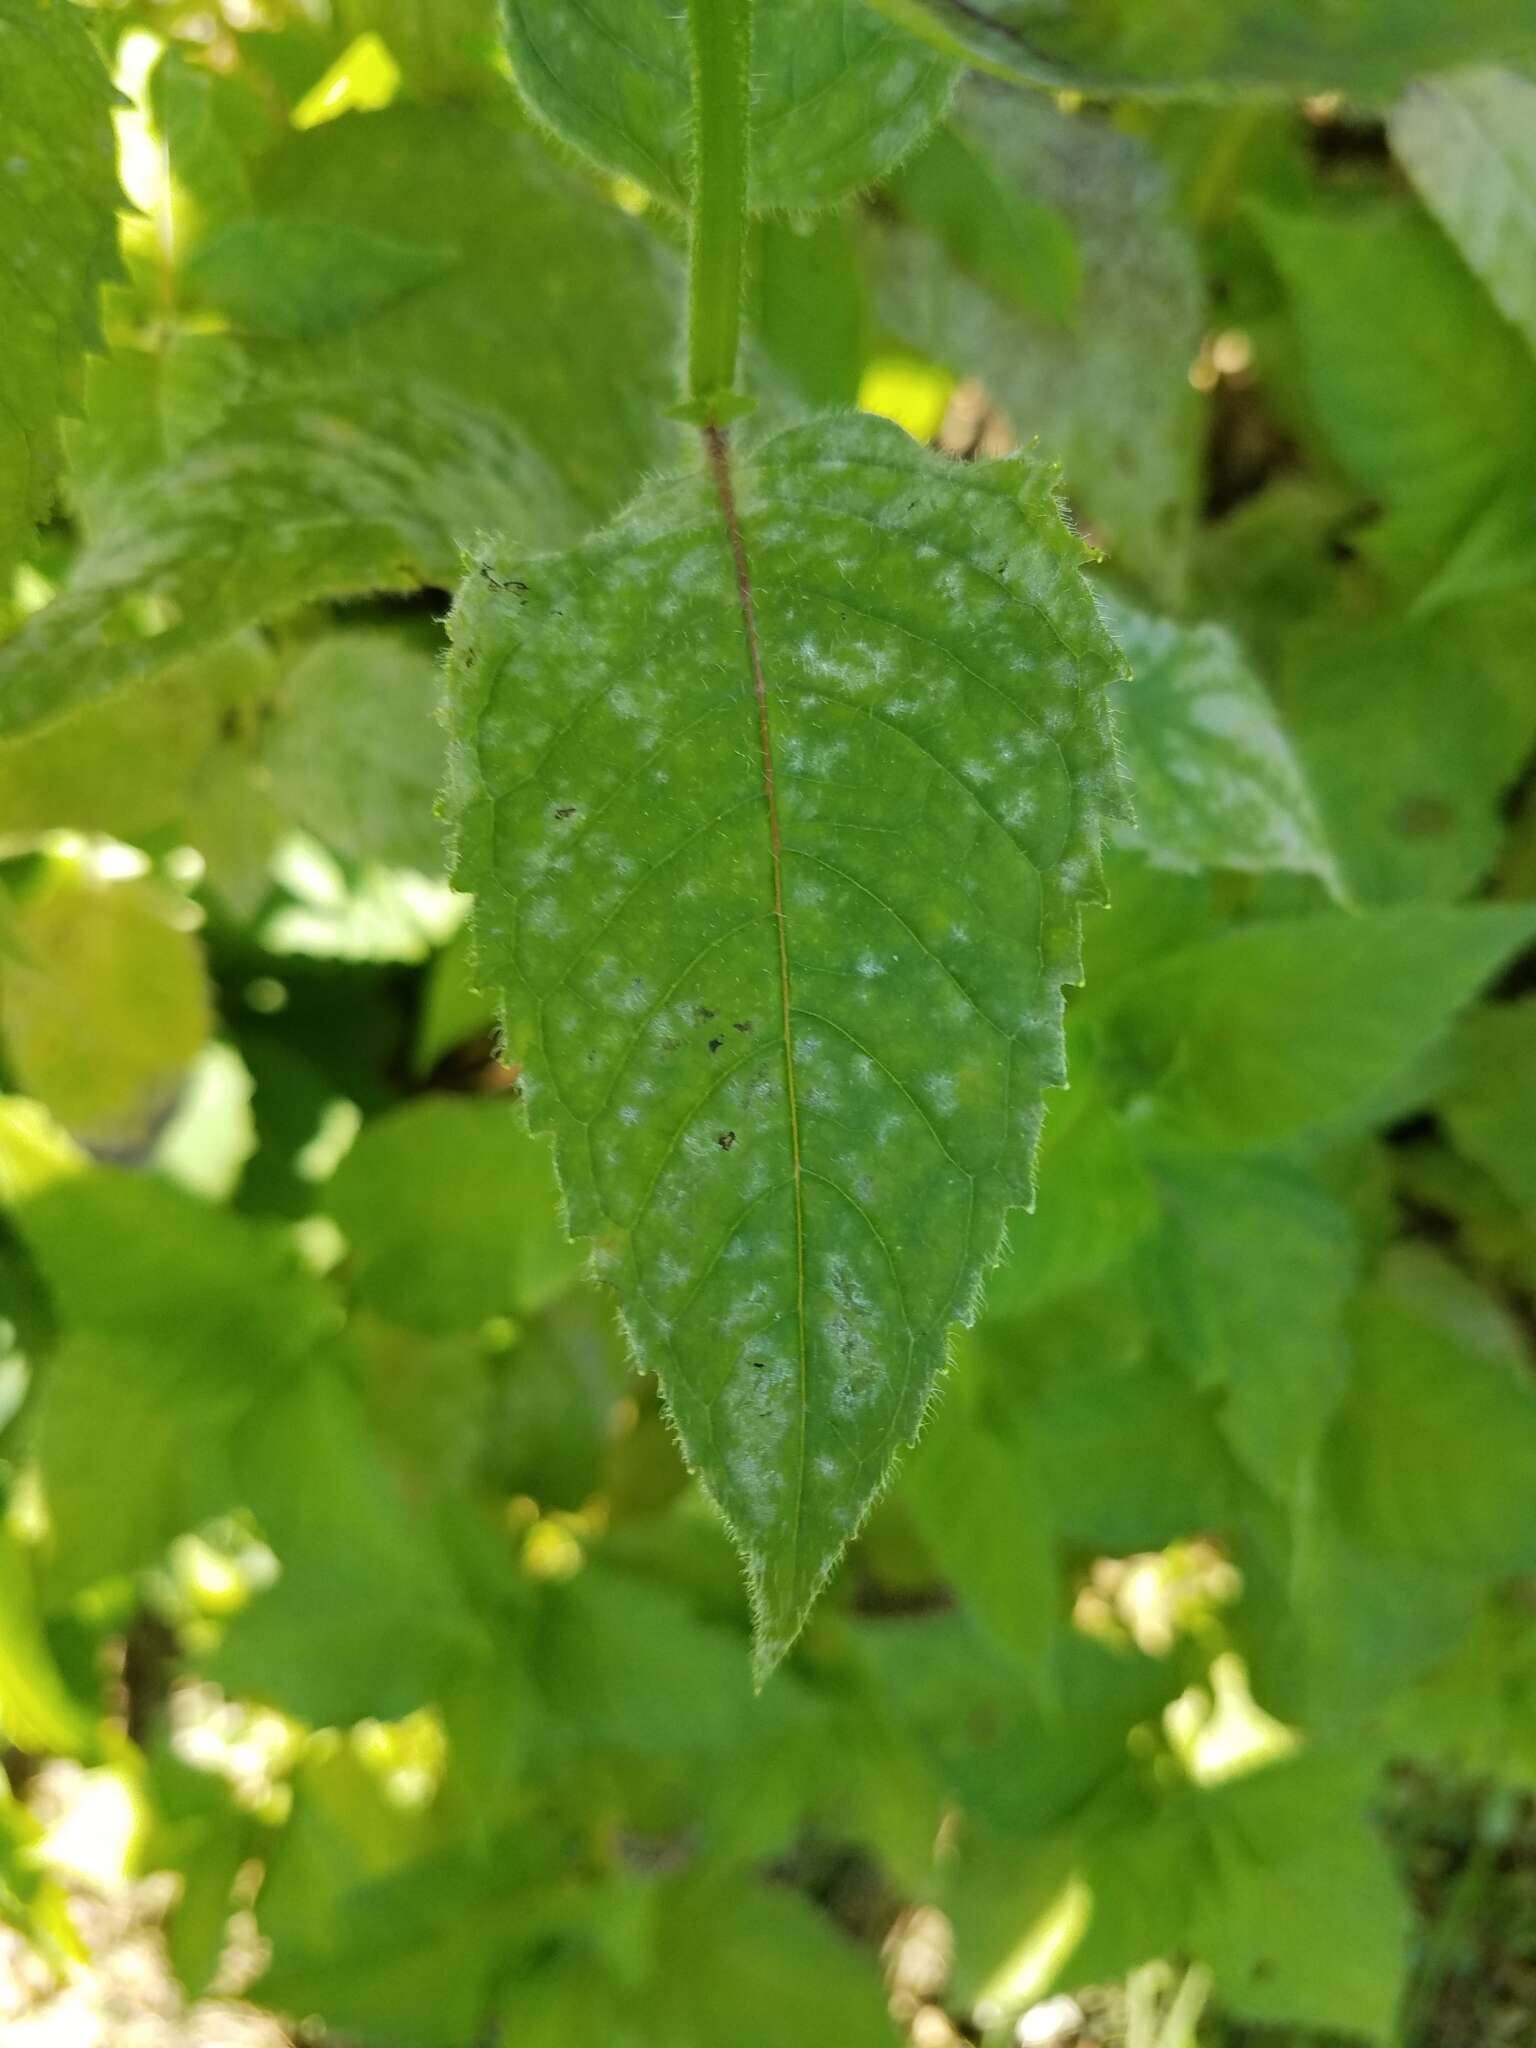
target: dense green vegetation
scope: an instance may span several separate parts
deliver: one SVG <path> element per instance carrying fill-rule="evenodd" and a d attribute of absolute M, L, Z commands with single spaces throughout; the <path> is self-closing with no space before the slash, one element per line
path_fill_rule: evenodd
<path fill-rule="evenodd" d="M 0 1911 L 63 1974 L 86 1966 L 48 1813 L 62 1783 L 111 1789 L 126 1873 L 174 1872 L 168 1962 L 190 1998 L 227 1990 L 355 2048 L 788 2048 L 1054 2040 L 1474 2042 L 1531 2027 L 1536 1664 L 1536 42 L 1529 0 L 1069 0 L 100 0 L 0 0 L 0 1730 Z"/>

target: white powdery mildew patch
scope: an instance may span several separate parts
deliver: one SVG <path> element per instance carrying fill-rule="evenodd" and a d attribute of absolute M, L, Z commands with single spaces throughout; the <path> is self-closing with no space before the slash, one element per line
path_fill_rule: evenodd
<path fill-rule="evenodd" d="M 887 1347 L 879 1339 L 884 1319 L 877 1314 L 876 1305 L 857 1278 L 850 1261 L 833 1254 L 820 1263 L 825 1293 L 834 1305 L 822 1314 L 820 1324 L 833 1371 L 825 1403 L 832 1417 L 849 1424 L 881 1401 L 887 1390 Z"/>
<path fill-rule="evenodd" d="M 946 1073 L 931 1073 L 924 1078 L 924 1089 L 931 1104 L 942 1115 L 949 1115 L 955 1110 L 959 1099 L 958 1081 L 954 1075 Z"/>
<path fill-rule="evenodd" d="M 1125 743 L 1140 793 L 1134 842 L 1160 864 L 1188 868 L 1212 864 L 1315 872 L 1337 888 L 1335 866 L 1304 773 L 1261 682 L 1248 668 L 1239 646 L 1223 628 L 1207 625 L 1191 629 L 1149 617 L 1116 600 L 1106 600 L 1103 608 L 1133 657 L 1136 680 L 1121 693 Z"/>
<path fill-rule="evenodd" d="M 1105 731 L 1079 711 L 1112 667 L 1067 538 L 1025 464 L 947 469 L 877 422 L 856 420 L 795 431 L 739 463 L 742 529 L 756 589 L 783 836 L 790 1041 L 787 1048 L 756 712 L 727 549 L 702 487 L 668 486 L 584 555 L 590 569 L 549 601 L 583 616 L 579 637 L 544 621 L 535 708 L 553 750 L 533 818 L 500 822 L 500 850 L 538 902 L 581 898 L 583 931 L 566 940 L 525 921 L 514 968 L 551 1012 L 560 1166 L 625 1247 L 641 1361 L 662 1369 L 680 1429 L 754 1565 L 766 1634 L 781 1649 L 901 1437 L 915 1422 L 942 1351 L 943 1319 L 968 1306 L 1009 1204 L 1026 1196 L 1042 1089 L 1061 1072 L 1059 973 L 1070 967 L 1073 899 L 1096 888 L 1090 788 L 1114 794 Z M 510 746 L 529 703 L 514 659 L 495 710 Z M 790 1153 L 792 1082 L 800 1151 Z"/>

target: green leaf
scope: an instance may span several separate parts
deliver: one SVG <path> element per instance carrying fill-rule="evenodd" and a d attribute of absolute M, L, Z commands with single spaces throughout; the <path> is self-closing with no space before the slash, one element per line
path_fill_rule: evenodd
<path fill-rule="evenodd" d="M 1409 1903 L 1369 1814 L 1374 1774 L 1358 1757 L 1321 1753 L 1271 1766 L 1216 1789 L 1206 1800 L 1208 1836 L 1190 1946 L 1212 1968 L 1222 2008 L 1248 2022 L 1330 2029 L 1383 2042 L 1390 2040 L 1409 1953 Z"/>
<path fill-rule="evenodd" d="M 962 470 L 923 453 L 888 423 L 855 418 L 782 434 L 738 465 L 741 542 L 753 601 L 747 631 L 721 507 L 704 475 L 652 492 L 614 527 L 571 555 L 481 568 L 456 610 L 450 803 L 459 823 L 459 880 L 475 890 L 480 973 L 503 996 L 509 1048 L 524 1063 L 534 1128 L 553 1133 L 573 1231 L 598 1238 L 643 1366 L 658 1372 L 683 1445 L 738 1536 L 758 1610 L 763 1665 L 782 1655 L 903 1442 L 914 1435 L 953 1320 L 967 1316 L 1010 1207 L 1029 1200 L 1042 1090 L 1061 1079 L 1060 984 L 1077 975 L 1079 905 L 1097 899 L 1097 826 L 1118 795 L 1103 690 L 1116 667 L 1044 474 L 1021 459 Z"/>
<path fill-rule="evenodd" d="M 785 1886 L 738 1876 L 721 1883 L 686 1881 L 674 1887 L 660 1914 L 656 1945 L 653 2038 L 681 2048 L 714 2048 L 727 2036 L 742 2048 L 798 2048 L 814 2038 L 838 2043 L 838 2048 L 890 2048 L 896 2039 L 875 1954 L 851 1941 L 818 1906 Z"/>
<path fill-rule="evenodd" d="M 271 1392 L 244 1424 L 233 1447 L 237 1492 L 279 1562 L 278 1580 L 232 1617 L 219 1647 L 200 1662 L 228 1693 L 268 1701 L 289 1714 L 321 1726 L 399 1718 L 441 1697 L 447 1674 L 474 1655 L 479 1641 L 428 1519 L 411 1507 L 367 1430 L 361 1408 L 337 1361 L 321 1357 L 286 1387 Z"/>
<path fill-rule="evenodd" d="M 1463 70 L 1414 82 L 1393 111 L 1390 126 L 1392 147 L 1424 201 L 1504 314 L 1536 349 L 1536 82 L 1492 67 Z"/>
<path fill-rule="evenodd" d="M 244 147 L 268 140 L 271 110 L 245 97 L 252 90 L 242 71 L 224 75 L 194 59 L 184 45 L 171 43 L 159 52 L 143 94 L 150 131 L 173 175 L 153 197 L 153 219 L 129 216 L 123 227 L 132 273 L 147 272 L 154 288 L 178 259 L 182 242 L 193 243 L 241 219 L 250 209 L 250 189 Z"/>
<path fill-rule="evenodd" d="M 256 725 L 263 695 L 276 685 L 276 666 L 263 644 L 253 635 L 240 637 L 173 670 L 141 693 L 101 700 L 32 734 L 0 743 L 0 811 L 7 835 L 32 837 L 59 829 L 98 833 L 136 845 L 173 831 L 192 845 L 204 846 L 211 813 L 239 802 L 237 793 L 256 760 L 248 730 Z"/>
<path fill-rule="evenodd" d="M 520 509 L 554 486 L 530 451 L 494 418 L 427 386 L 403 387 L 357 381 L 253 400 L 236 409 L 184 457 L 111 505 L 63 593 L 0 650 L 0 734 L 14 734 L 64 714 L 125 683 L 148 678 L 269 614 L 326 597 L 452 581 L 460 539 L 485 525 L 520 522 Z"/>
<path fill-rule="evenodd" d="M 1536 1748 L 1531 1739 L 1536 1723 L 1536 1634 L 1516 1588 L 1490 1602 L 1460 1649 L 1416 1687 L 1392 1701 L 1387 1739 L 1393 1754 L 1450 1760 L 1459 1774 L 1528 1786 L 1536 1775 Z"/>
<path fill-rule="evenodd" d="M 504 90 L 504 69 L 495 62 L 501 50 L 497 0 L 338 0 L 336 16 L 346 33 L 355 36 L 372 32 L 381 38 L 411 89 L 426 96 L 451 98 L 473 92 L 492 93 Z"/>
<path fill-rule="evenodd" d="M 1354 1378 L 1328 1447 L 1338 1499 L 1348 1502 L 1349 1525 L 1370 1550 L 1402 1560 L 1502 1577 L 1536 1570 L 1536 1398 L 1523 1345 L 1501 1323 L 1477 1288 L 1428 1254 L 1403 1248 L 1388 1266 L 1383 1284 L 1360 1297 L 1352 1316 L 1355 1353 Z"/>
<path fill-rule="evenodd" d="M 1341 1460 L 1328 1458 L 1325 1448 L 1317 1484 L 1298 1523 L 1289 1589 L 1294 1618 L 1285 1634 L 1283 1651 L 1296 1719 L 1304 1715 L 1317 1730 L 1358 1733 L 1362 1723 L 1372 1723 L 1395 1692 L 1422 1679 L 1460 1651 L 1487 1586 L 1483 1575 L 1468 1568 L 1436 1564 L 1371 1544 L 1360 1532 L 1353 1502 L 1353 1481 Z"/>
<path fill-rule="evenodd" d="M 116 427 L 153 370 L 126 378 L 98 433 L 109 457 L 91 495 L 90 540 L 64 593 L 0 651 L 0 734 L 17 732 L 133 679 L 147 677 L 238 627 L 321 598 L 453 583 L 464 545 L 481 530 L 561 540 L 581 530 L 660 462 L 671 441 L 659 414 L 670 398 L 676 264 L 644 229 L 549 159 L 536 142 L 492 109 L 405 107 L 329 123 L 264 157 L 258 198 L 268 216 L 466 252 L 452 269 L 333 335 L 268 347 L 242 358 L 236 396 L 175 407 L 161 457 L 154 434 L 125 461 Z M 638 371 L 616 379 L 606 350 L 615 322 L 622 325 Z M 517 278 L 560 274 L 558 325 L 548 295 L 520 289 Z"/>
<path fill-rule="evenodd" d="M 914 228 L 876 213 L 867 224 L 873 303 L 881 322 L 902 340 L 960 375 L 976 376 L 1022 438 L 1062 462 L 1067 489 L 1117 559 L 1169 605 L 1179 601 L 1195 502 L 1200 412 L 1188 379 L 1203 325 L 1202 288 L 1189 230 L 1174 210 L 1168 178 L 1145 148 L 1095 115 L 1065 116 L 1049 103 L 975 88 L 960 100 L 955 127 L 967 159 L 986 168 L 988 180 L 1014 204 L 1050 211 L 1077 243 L 1081 279 L 1073 324 L 1025 309 L 1037 264 L 1020 270 L 1010 291 L 1005 249 L 990 237 L 985 272 L 977 281 L 974 230 L 954 238 L 958 222 L 974 219 L 977 207 L 961 191 L 941 210 L 931 195 L 919 201 Z M 926 175 L 920 159 L 910 177 Z"/>
<path fill-rule="evenodd" d="M 1343 1388 L 1347 1369 L 1343 1325 L 1344 1302 L 1354 1280 L 1355 1250 L 1351 1219 L 1310 1177 L 1279 1161 L 1190 1157 L 1160 1163 L 1157 1176 L 1163 1207 L 1163 1226 L 1144 1246 L 1139 1266 L 1160 1327 L 1176 1359 L 1197 1386 L 1220 1392 L 1224 1432 L 1247 1468 L 1279 1495 L 1290 1494 L 1304 1462 L 1319 1441 Z"/>
<path fill-rule="evenodd" d="M 1518 1002 L 1485 1006 L 1465 1018 L 1453 1041 L 1454 1071 L 1438 1108 L 1460 1150 L 1491 1174 L 1512 1201 L 1536 1215 L 1536 996 Z"/>
<path fill-rule="evenodd" d="M 1353 898 L 1366 904 L 1459 897 L 1492 867 L 1502 836 L 1501 802 L 1536 732 L 1536 703 L 1529 684 L 1529 648 L 1536 610 L 1524 596 L 1440 613 L 1431 619 L 1321 620 L 1292 639 L 1284 677 L 1288 720 Z"/>
<path fill-rule="evenodd" d="M 984 1306 L 988 1322 L 1017 1319 L 1042 1304 L 1092 1280 L 1111 1267 L 1157 1223 L 1159 1205 L 1134 1134 L 1105 1094 L 1101 1082 L 1080 1049 L 1069 1041 L 1072 1081 L 1068 1094 L 1051 1105 L 1042 1137 L 1036 1212 L 1011 1230 L 1009 1245 L 988 1287 Z"/>
<path fill-rule="evenodd" d="M 1001 303 L 1050 319 L 1069 323 L 1077 311 L 1081 281 L 1077 242 L 1067 218 L 1057 209 L 1039 202 L 994 160 L 978 138 L 953 122 L 940 129 L 926 145 L 892 175 L 886 196 L 917 226 L 936 237 L 953 260 Z"/>
<path fill-rule="evenodd" d="M 1013 1411 L 1012 1433 L 1031 1442 L 1059 1537 L 1118 1556 L 1161 1547 L 1231 1523 L 1250 1488 L 1223 1435 L 1218 1402 L 1150 1352 L 1139 1313 L 1132 1334 L 1115 1314 L 1079 1294 L 1045 1312 L 1021 1330 L 985 1330 L 993 1361 L 993 1398 Z"/>
<path fill-rule="evenodd" d="M 1369 535 L 1371 551 L 1416 594 L 1424 577 L 1440 566 L 1475 517 L 1536 444 L 1536 363 L 1432 222 L 1400 200 L 1374 200 L 1343 209 L 1298 213 L 1255 204 L 1249 208 L 1291 299 L 1311 403 L 1322 431 L 1355 481 L 1386 510 Z M 1350 292 L 1336 291 L 1335 279 L 1348 275 Z M 1437 308 L 1433 321 L 1421 317 L 1425 305 Z"/>
<path fill-rule="evenodd" d="M 68 1689 L 41 1624 L 31 1557 L 8 1528 L 0 1525 L 0 1727 L 9 1746 L 19 1751 L 93 1759 L 98 1745 L 92 1715 Z"/>
<path fill-rule="evenodd" d="M 960 1597 L 997 1642 L 1017 1656 L 1046 1697 L 1051 1691 L 1051 1655 L 1057 1631 L 1061 1589 L 1046 1495 L 1028 1438 L 990 1426 L 989 1417 L 975 1411 L 967 1387 L 949 1387 L 903 1472 L 902 1489 L 937 1564 Z"/>
<path fill-rule="evenodd" d="M 257 1404 L 272 1399 L 337 1319 L 332 1303 L 280 1233 L 244 1222 L 148 1177 L 98 1172 L 63 1181 L 21 1206 L 16 1219 L 47 1280 L 67 1333 L 47 1363 L 36 1441 L 52 1534 L 47 1586 L 61 1600 L 105 1578 L 136 1571 L 155 1562 L 171 1539 L 240 1504 L 232 1457 L 233 1438 Z"/>
<path fill-rule="evenodd" d="M 412 1072 L 421 1079 L 431 1074 L 440 1061 L 464 1045 L 491 1033 L 495 1020 L 495 1004 L 474 985 L 471 936 L 466 924 L 433 959 L 425 979 L 412 1054 Z"/>
<path fill-rule="evenodd" d="M 1205 97 L 1239 91 L 1384 93 L 1414 73 L 1487 56 L 1518 61 L 1536 59 L 1536 32 L 1520 0 L 1464 0 L 1452 19 L 1435 0 L 1348 0 L 1322 10 L 1304 0 L 1238 0 L 1230 6 L 1202 0 L 1151 12 L 1137 0 L 928 0 L 874 0 L 889 16 L 949 55 L 1016 82 L 1099 93 Z"/>
<path fill-rule="evenodd" d="M 1491 974 L 1536 931 L 1536 908 L 1406 906 L 1355 917 L 1333 913 L 1233 927 L 1164 960 L 1116 990 L 1103 1028 L 1103 1055 L 1130 1113 L 1170 1146 L 1240 1148 L 1270 1143 L 1371 1107 L 1372 1093 L 1399 1076 Z"/>
<path fill-rule="evenodd" d="M 499 1367 L 481 1454 L 495 1484 L 508 1494 L 525 1494 L 548 1506 L 575 1512 L 600 1489 L 603 1459 L 613 1435 L 616 1406 L 625 1391 L 628 1369 L 610 1306 L 592 1290 L 577 1287 L 536 1316 Z"/>
<path fill-rule="evenodd" d="M 262 159 L 256 184 L 257 205 L 274 221 L 318 222 L 426 248 L 455 247 L 461 260 L 435 280 L 331 337 L 273 353 L 296 374 L 428 382 L 502 421 L 559 483 L 519 502 L 513 527 L 497 527 L 469 507 L 455 530 L 471 539 L 479 529 L 538 533 L 542 545 L 573 539 L 624 501 L 648 474 L 674 459 L 675 434 L 661 416 L 673 401 L 680 267 L 663 241 L 558 162 L 502 107 L 406 106 L 331 122 L 289 140 Z M 614 336 L 623 336 L 623 375 L 615 374 Z M 531 279 L 558 280 L 558 290 L 530 290 Z"/>
<path fill-rule="evenodd" d="M 575 1743 L 615 1750 L 634 1769 L 640 1759 L 664 1759 L 698 1772 L 711 1760 L 727 1759 L 739 1767 L 741 1750 L 800 1713 L 801 1697 L 783 1682 L 760 1705 L 754 1700 L 739 1633 L 700 1618 L 677 1592 L 653 1578 L 642 1578 L 593 1562 L 564 1585 L 552 1586 L 539 1631 L 536 1672 L 552 1717 L 545 1739 L 557 1756 Z"/>
<path fill-rule="evenodd" d="M 412 868 L 434 877 L 444 870 L 447 846 L 433 810 L 443 777 L 443 735 L 435 717 L 440 683 L 433 653 L 401 637 L 377 630 L 326 635 L 309 646 L 283 679 L 284 714 L 276 721 L 264 751 L 274 797 L 286 814 L 347 860 Z"/>
<path fill-rule="evenodd" d="M 856 1640 L 891 1714 L 929 1749 L 970 1821 L 995 1823 L 1017 1835 L 1039 1837 L 1084 1807 L 1099 1790 L 1121 1778 L 1128 1770 L 1127 1737 L 1139 1723 L 1152 1722 L 1181 1687 L 1170 1660 L 1158 1660 L 1113 1650 L 1072 1630 L 1063 1636 L 1061 1702 L 1055 1711 L 1044 1708 L 1015 1661 L 989 1644 L 969 1617 L 953 1612 L 936 1616 L 857 1624 Z"/>
<path fill-rule="evenodd" d="M 198 303 L 226 316 L 233 326 L 251 333 L 286 339 L 309 339 L 346 328 L 444 275 L 458 260 L 457 251 L 441 247 L 427 247 L 322 219 L 291 218 L 279 220 L 252 219 L 232 224 L 199 246 L 182 274 L 186 290 Z"/>
<path fill-rule="evenodd" d="M 1523 460 L 1515 464 L 1491 498 L 1472 519 L 1444 565 L 1414 607 L 1422 615 L 1462 600 L 1497 592 L 1528 591 L 1536 561 L 1536 492 L 1532 489 L 1528 464 Z"/>
<path fill-rule="evenodd" d="M 230 1784 L 222 1775 L 189 1766 L 166 1748 L 150 1754 L 147 1780 L 153 1808 L 150 1829 L 139 1850 L 141 1869 L 174 1873 L 181 1879 L 181 1895 L 165 1927 L 167 1960 L 189 1998 L 199 1998 L 210 1988 L 225 1948 L 236 1880 L 251 1854 L 256 1829 L 255 1818 L 236 1804 Z"/>
<path fill-rule="evenodd" d="M 325 1204 L 350 1242 L 352 1283 L 358 1300 L 398 1323 L 429 1332 L 470 1331 L 494 1317 L 521 1318 L 536 1314 L 571 1287 L 579 1261 L 562 1228 L 547 1148 L 529 1138 L 513 1101 L 426 1095 L 367 1124 L 325 1192 Z"/>
<path fill-rule="evenodd" d="M 764 352 L 809 404 L 819 407 L 849 407 L 857 401 L 862 371 L 867 317 L 853 221 L 848 210 L 834 208 L 807 220 L 764 217 L 751 224 L 752 248 L 749 284 L 754 329 Z"/>
<path fill-rule="evenodd" d="M 60 469 L 59 415 L 78 408 L 83 354 L 100 343 L 98 298 L 101 284 L 117 272 L 116 209 L 119 203 L 111 113 L 114 91 L 81 14 L 64 0 L 0 0 L 0 128 L 6 153 L 0 161 L 0 245 L 8 252 L 0 287 L 0 329 L 6 337 L 0 397 L 0 587 L 53 503 Z"/>
<path fill-rule="evenodd" d="M 130 1154 L 142 1148 L 171 1106 L 210 1030 L 211 1014 L 204 961 L 190 904 L 150 879 L 104 882 L 82 866 L 60 861 L 18 909 L 8 931 L 9 958 L 0 962 L 0 1028 L 11 1073 L 20 1089 L 44 1103 L 71 1134 L 106 1153 Z"/>
<path fill-rule="evenodd" d="M 293 1815 L 270 1851 L 259 1899 L 258 1924 L 272 1951 L 256 1995 L 279 2012 L 323 2013 L 331 2027 L 386 2048 L 461 2048 L 483 2031 L 491 1996 L 491 1980 L 516 1933 L 533 1940 L 546 1933 L 522 1867 L 528 1851 L 505 1846 L 495 1866 L 477 1866 L 445 1835 L 434 1808 L 401 1791 L 407 1772 L 391 1769 L 390 1744 L 361 1734 L 347 1742 L 328 1735 L 310 1744 L 293 1779 Z"/>
<path fill-rule="evenodd" d="M 69 429 L 70 495 L 85 537 L 110 524 L 115 513 L 159 468 L 178 462 L 218 425 L 252 386 L 253 370 L 249 350 L 231 335 L 172 330 L 151 347 L 124 342 L 86 365 L 84 416 Z"/>
<path fill-rule="evenodd" d="M 1314 873 L 1338 894 L 1338 874 L 1311 792 L 1270 698 L 1230 634 L 1212 623 L 1189 627 L 1151 616 L 1106 593 L 1099 598 L 1108 626 L 1127 657 L 1133 675 L 1114 691 L 1118 728 L 1132 787 L 1136 822 L 1132 842 L 1156 864 L 1183 869 L 1210 867 Z"/>
<path fill-rule="evenodd" d="M 752 56 L 753 96 L 750 148 L 751 205 L 757 211 L 810 210 L 875 181 L 915 145 L 941 115 L 955 70 L 890 27 L 859 0 L 780 0 L 756 13 Z M 505 17 L 514 74 L 531 111 L 555 133 L 606 169 L 623 173 L 671 205 L 686 209 L 691 161 L 690 77 L 685 12 L 639 0 L 595 0 L 580 9 L 551 10 L 536 0 L 508 0 Z"/>

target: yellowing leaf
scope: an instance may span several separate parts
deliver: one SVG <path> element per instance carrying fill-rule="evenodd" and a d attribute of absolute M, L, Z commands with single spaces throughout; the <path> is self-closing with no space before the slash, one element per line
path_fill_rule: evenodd
<path fill-rule="evenodd" d="M 0 331 L 4 336 L 0 375 L 0 578 L 7 578 L 17 554 L 53 502 L 60 457 L 57 423 L 60 413 L 77 409 L 83 354 L 101 339 L 97 301 L 100 286 L 116 269 L 116 207 L 119 201 L 111 120 L 112 86 L 78 9 L 59 0 L 0 0 L 0 249 Z"/>
<path fill-rule="evenodd" d="M 0 1026 L 15 1079 L 22 1089 L 44 1103 L 71 1134 L 102 1151 L 132 1151 L 146 1142 L 158 1118 L 166 1112 L 210 1029 L 210 1007 L 201 949 L 172 898 L 147 881 L 106 882 L 67 866 L 45 881 L 38 894 L 20 907 L 10 932 L 16 956 L 0 966 Z"/>

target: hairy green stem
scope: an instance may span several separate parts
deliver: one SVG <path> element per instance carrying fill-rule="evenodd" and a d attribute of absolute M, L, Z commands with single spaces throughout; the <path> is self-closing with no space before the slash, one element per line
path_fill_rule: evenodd
<path fill-rule="evenodd" d="M 747 217 L 752 0 L 689 0 L 693 87 L 693 160 L 688 343 L 688 398 L 705 424 L 716 424 L 736 408 L 723 404 L 733 393 L 739 343 Z"/>

